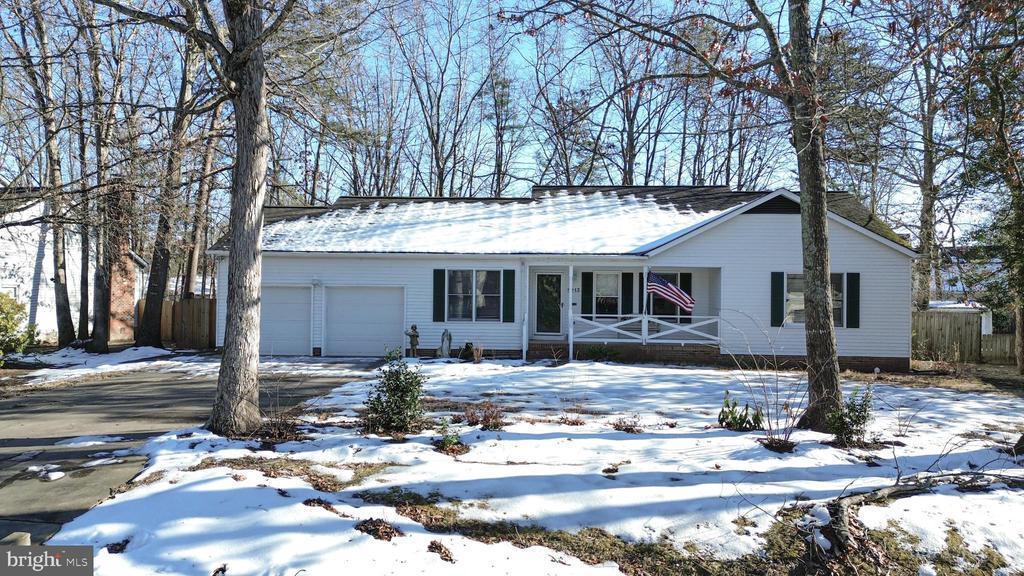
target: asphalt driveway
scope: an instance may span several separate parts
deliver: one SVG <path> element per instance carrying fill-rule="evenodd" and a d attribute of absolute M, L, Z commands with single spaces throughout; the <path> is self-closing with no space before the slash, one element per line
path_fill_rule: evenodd
<path fill-rule="evenodd" d="M 208 416 L 216 388 L 216 375 L 187 379 L 185 374 L 137 370 L 0 400 L 0 538 L 13 531 L 30 532 L 34 543 L 45 541 L 65 523 L 86 511 L 108 496 L 111 490 L 133 478 L 144 466 L 145 458 L 137 456 L 120 457 L 121 463 L 87 467 L 81 465 L 98 459 L 94 454 L 138 446 L 147 438 L 175 429 L 202 424 Z M 288 409 L 312 397 L 322 395 L 352 378 L 274 374 L 263 381 L 261 403 L 266 411 Z M 54 481 L 45 481 L 35 472 L 25 471 L 30 466 L 41 466 L 58 464 L 66 476 Z M 119 441 L 90 445 L 56 444 L 61 441 L 82 436 L 121 437 Z M 367 363 L 338 363 L 339 368 L 368 369 Z"/>

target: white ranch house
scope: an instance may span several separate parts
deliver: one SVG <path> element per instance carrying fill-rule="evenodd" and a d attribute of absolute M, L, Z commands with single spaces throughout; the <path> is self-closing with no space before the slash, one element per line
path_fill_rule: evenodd
<path fill-rule="evenodd" d="M 380 356 L 386 348 L 408 347 L 407 328 L 418 326 L 421 353 L 432 353 L 446 328 L 453 336 L 453 349 L 469 341 L 497 356 L 585 358 L 597 345 L 630 359 L 716 362 L 731 362 L 732 355 L 770 355 L 798 361 L 805 353 L 799 196 L 789 191 L 737 192 L 718 187 L 535 187 L 532 198 L 497 199 L 343 198 L 330 208 L 268 208 L 264 227 L 261 353 L 277 355 Z M 862 369 L 908 370 L 911 351 L 911 266 L 915 253 L 851 195 L 830 193 L 830 248 L 840 363 Z M 657 296 L 644 297 L 646 272 L 652 271 L 681 287 L 697 301 L 691 315 Z M 219 286 L 227 286 L 227 246 L 222 239 L 211 251 L 218 259 Z M 223 343 L 227 290 L 218 293 L 218 345 Z"/>

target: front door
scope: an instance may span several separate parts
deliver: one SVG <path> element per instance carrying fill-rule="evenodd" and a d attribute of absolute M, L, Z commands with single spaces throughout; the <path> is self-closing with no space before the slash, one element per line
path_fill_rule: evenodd
<path fill-rule="evenodd" d="M 536 316 L 535 321 L 537 334 L 562 334 L 562 274 L 554 273 L 538 273 L 536 277 Z"/>

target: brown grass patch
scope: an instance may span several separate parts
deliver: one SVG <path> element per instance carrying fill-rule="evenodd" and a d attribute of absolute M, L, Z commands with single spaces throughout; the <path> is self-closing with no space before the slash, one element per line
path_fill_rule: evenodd
<path fill-rule="evenodd" d="M 799 507 L 783 509 L 764 535 L 765 544 L 762 549 L 735 560 L 724 561 L 710 557 L 690 543 L 681 550 L 668 542 L 628 542 L 601 529 L 585 528 L 576 533 L 508 522 L 487 522 L 463 518 L 455 508 L 439 506 L 443 498 L 437 492 L 426 496 L 393 488 L 385 492 L 363 492 L 355 495 L 370 503 L 394 507 L 399 514 L 420 523 L 430 532 L 458 534 L 483 543 L 509 542 L 518 547 L 542 546 L 571 556 L 592 565 L 615 561 L 622 573 L 631 576 L 676 576 L 685 575 L 730 576 L 774 576 L 824 574 L 889 574 L 903 576 L 916 576 L 921 559 L 905 546 L 898 534 L 887 531 L 869 531 L 856 551 L 841 559 L 816 556 L 810 552 L 805 533 L 796 528 L 796 521 L 807 513 Z M 739 517 L 734 522 L 738 533 L 756 525 L 749 518 Z M 999 566 L 998 561 L 979 559 L 978 564 L 988 567 Z"/>
<path fill-rule="evenodd" d="M 631 464 L 631 460 L 627 460 L 612 464 L 602 470 L 603 474 L 610 478 L 614 478 L 614 475 L 620 471 L 620 467 L 624 465 Z"/>
<path fill-rule="evenodd" d="M 586 422 L 577 414 L 563 414 L 558 420 L 559 424 L 570 426 L 581 426 Z"/>
<path fill-rule="evenodd" d="M 158 471 L 140 480 L 133 479 L 114 488 L 109 488 L 109 498 L 113 498 L 117 495 L 142 486 L 153 484 L 161 480 L 165 477 L 165 471 Z"/>
<path fill-rule="evenodd" d="M 490 401 L 486 401 L 480 403 L 467 405 L 464 412 L 467 424 L 471 426 L 475 426 L 479 425 L 483 430 L 500 430 L 507 423 L 503 420 L 504 414 L 504 409 L 499 405 Z"/>
<path fill-rule="evenodd" d="M 315 489 L 322 492 L 338 492 L 361 483 L 369 477 L 382 471 L 393 464 L 387 463 L 354 463 L 337 465 L 336 467 L 352 470 L 354 474 L 350 480 L 342 481 L 333 475 L 311 469 L 316 464 L 308 461 L 282 458 L 262 458 L 247 456 L 239 458 L 218 460 L 211 458 L 206 458 L 199 464 L 189 469 L 189 471 L 201 470 L 219 467 L 226 467 L 237 470 L 257 470 L 269 478 L 290 477 L 302 478 Z"/>
<path fill-rule="evenodd" d="M 442 560 L 449 562 L 454 563 L 454 559 L 449 549 L 440 542 L 435 539 L 428 544 L 428 551 L 438 554 Z"/>
<path fill-rule="evenodd" d="M 914 372 L 907 374 L 883 373 L 876 379 L 874 374 L 860 372 L 846 371 L 841 375 L 845 379 L 868 382 L 879 382 L 917 388 L 930 387 L 938 387 L 962 392 L 983 393 L 997 393 L 1010 394 L 1024 398 L 1024 375 L 1019 374 L 1015 366 L 988 364 L 958 364 L 956 370 L 951 370 L 939 363 L 914 360 L 911 365 Z"/>
<path fill-rule="evenodd" d="M 356 530 L 366 533 L 379 540 L 391 541 L 394 537 L 404 536 L 404 534 L 399 528 L 392 525 L 381 519 L 374 518 L 361 521 L 354 526 Z"/>
<path fill-rule="evenodd" d="M 340 512 L 334 507 L 334 505 L 321 498 L 311 498 L 303 501 L 303 505 L 322 508 L 343 518 L 352 518 L 348 515 Z"/>
<path fill-rule="evenodd" d="M 464 411 L 467 407 L 472 405 L 472 402 L 454 400 L 445 398 L 441 398 L 429 396 L 425 396 L 421 398 L 421 405 L 426 412 L 445 412 L 460 413 Z"/>
<path fill-rule="evenodd" d="M 611 425 L 614 430 L 631 434 L 639 434 L 643 432 L 643 429 L 640 425 L 639 419 L 636 416 L 628 417 L 623 416 L 611 422 Z"/>

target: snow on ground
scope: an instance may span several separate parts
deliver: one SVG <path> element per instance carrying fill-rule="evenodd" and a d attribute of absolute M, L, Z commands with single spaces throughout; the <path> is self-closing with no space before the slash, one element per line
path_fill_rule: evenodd
<path fill-rule="evenodd" d="M 756 551 L 777 510 L 800 499 L 820 504 L 842 494 L 886 486 L 901 476 L 973 469 L 1021 475 L 1021 468 L 995 449 L 995 441 L 1011 441 L 1024 420 L 1016 397 L 962 393 L 950 390 L 875 385 L 876 415 L 871 434 L 903 443 L 877 451 L 836 449 L 820 443 L 830 437 L 805 430 L 793 433 L 800 443 L 793 454 L 776 454 L 755 442 L 761 433 L 734 433 L 713 426 L 726 389 L 742 403 L 751 398 L 737 371 L 582 363 L 553 367 L 496 362 L 480 364 L 425 363 L 421 370 L 430 377 L 425 392 L 434 399 L 452 402 L 448 415 L 461 412 L 458 403 L 491 400 L 509 409 L 505 430 L 488 432 L 463 424 L 452 426 L 472 450 L 455 459 L 432 449 L 435 430 L 409 436 L 403 443 L 361 434 L 351 423 L 372 382 L 349 382 L 313 404 L 311 439 L 278 445 L 277 452 L 260 451 L 256 443 L 227 440 L 198 429 L 154 438 L 139 451 L 151 459 L 143 477 L 162 471 L 162 479 L 107 501 L 64 527 L 51 543 L 104 545 L 131 538 L 124 554 L 98 553 L 97 575 L 164 571 L 170 574 L 208 573 L 227 562 L 230 573 L 288 574 L 346 563 L 369 574 L 455 572 L 572 574 L 616 572 L 613 566 L 588 567 L 551 550 L 480 544 L 456 535 L 437 535 L 388 508 L 364 503 L 354 493 L 399 488 L 423 494 L 438 493 L 467 518 L 510 521 L 572 531 L 595 526 L 632 541 L 668 541 L 680 547 L 690 545 L 725 559 Z M 1016 570 L 1024 567 L 1023 534 L 1007 520 L 1024 514 L 1024 494 L 1004 489 L 971 495 L 953 505 L 928 498 L 956 497 L 943 491 L 901 500 L 888 509 L 862 511 L 864 521 L 883 524 L 893 518 L 914 534 L 955 520 L 972 550 L 987 543 L 1001 552 Z M 310 461 L 344 480 L 355 463 L 391 463 L 383 472 L 338 493 L 319 493 L 301 480 L 221 467 L 186 471 L 206 458 L 228 459 L 242 456 L 281 457 Z M 408 534 L 383 543 L 352 529 L 356 521 L 382 517 Z M 435 538 L 451 549 L 457 563 L 444 565 L 425 546 Z M 635 418 L 645 430 L 639 434 L 616 432 L 610 424 L 621 417 Z M 818 505 L 803 519 L 814 528 L 829 520 Z M 315 496 L 329 501 L 340 515 L 301 503 Z M 570 426 L 557 422 L 562 413 L 583 418 L 583 426 Z M 735 521 L 742 516 L 755 524 L 741 531 Z M 795 376 L 785 382 L 801 386 Z"/>
<path fill-rule="evenodd" d="M 998 550 L 1009 560 L 1016 559 L 1016 569 L 1024 567 L 1024 526 L 1020 521 L 1024 496 L 1020 490 L 1008 489 L 1003 485 L 988 492 L 961 492 L 954 486 L 941 486 L 930 493 L 894 501 L 887 506 L 863 506 L 859 512 L 859 519 L 869 528 L 885 529 L 891 520 L 921 540 L 917 549 L 929 554 L 939 554 L 946 546 L 947 531 L 954 526 L 971 551 L 978 552 L 988 545 Z"/>
<path fill-rule="evenodd" d="M 111 373 L 144 370 L 179 373 L 190 379 L 216 376 L 220 366 L 220 356 L 206 355 L 182 355 L 162 348 L 140 347 L 107 354 L 97 354 L 78 349 L 67 348 L 50 354 L 37 354 L 11 355 L 10 358 L 24 362 L 45 364 L 49 366 L 32 371 L 21 377 L 27 386 L 36 386 L 64 382 Z M 340 366 L 325 358 L 290 357 L 286 360 L 269 356 L 260 358 L 260 371 L 265 374 L 297 375 L 331 377 L 372 377 L 372 372 Z M 346 358 L 345 362 L 368 362 L 372 359 Z"/>
<path fill-rule="evenodd" d="M 9 356 L 10 359 L 28 363 L 37 363 L 49 366 L 29 373 L 25 377 L 27 382 L 34 385 L 49 383 L 112 372 L 135 370 L 146 364 L 147 360 L 157 357 L 171 355 L 170 351 L 161 348 L 149 347 L 135 347 L 107 354 L 94 354 L 81 349 L 66 348 L 47 354 L 16 354 Z"/>
<path fill-rule="evenodd" d="M 122 441 L 125 438 L 114 436 L 80 436 L 66 439 L 55 442 L 55 445 L 62 445 L 70 447 L 87 447 Z"/>

